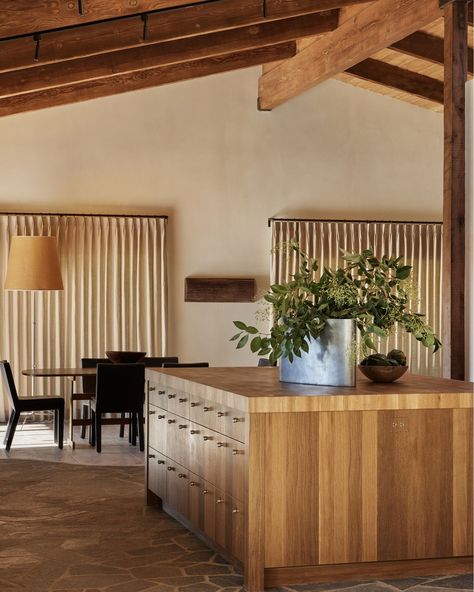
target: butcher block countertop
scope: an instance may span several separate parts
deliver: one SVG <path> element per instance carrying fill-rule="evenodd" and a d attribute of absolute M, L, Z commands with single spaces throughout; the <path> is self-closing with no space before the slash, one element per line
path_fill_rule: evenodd
<path fill-rule="evenodd" d="M 374 383 L 358 372 L 355 387 L 337 387 L 302 385 L 280 382 L 278 369 L 274 367 L 216 367 L 212 368 L 146 368 L 147 379 L 162 385 L 238 409 L 252 413 L 325 411 L 355 411 L 405 409 L 442 409 L 473 408 L 473 383 L 461 381 L 407 374 L 394 383 Z"/>

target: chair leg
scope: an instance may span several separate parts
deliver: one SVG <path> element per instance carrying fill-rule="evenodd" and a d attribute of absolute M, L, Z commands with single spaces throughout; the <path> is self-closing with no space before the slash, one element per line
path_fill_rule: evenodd
<path fill-rule="evenodd" d="M 131 413 L 131 428 L 130 426 L 131 434 L 131 442 L 133 446 L 136 446 L 137 434 L 137 429 L 136 424 L 137 414 L 135 413 Z"/>
<path fill-rule="evenodd" d="M 138 414 L 137 415 L 138 428 L 139 440 L 139 447 L 140 451 L 144 451 L 144 419 L 141 413 L 140 413 Z"/>
<path fill-rule="evenodd" d="M 6 451 L 10 450 L 13 438 L 18 422 L 20 415 L 20 413 L 14 410 L 12 410 L 9 421 L 8 427 L 5 438 L 5 447 Z"/>
<path fill-rule="evenodd" d="M 92 409 L 91 412 L 91 424 L 89 434 L 89 443 L 91 446 L 95 446 L 96 440 L 96 436 L 95 413 Z"/>
<path fill-rule="evenodd" d="M 88 405 L 83 403 L 82 408 L 82 418 L 83 420 L 87 420 L 89 416 L 88 409 Z M 81 431 L 80 435 L 81 439 L 85 439 L 86 433 L 86 424 L 81 425 Z"/>
<path fill-rule="evenodd" d="M 101 413 L 97 412 L 95 414 L 95 429 L 96 451 L 97 453 L 101 453 L 101 421 Z"/>
<path fill-rule="evenodd" d="M 61 449 L 63 448 L 64 432 L 64 409 L 59 409 L 57 412 L 57 438 L 58 448 Z"/>
<path fill-rule="evenodd" d="M 60 410 L 56 409 L 52 412 L 54 413 L 53 418 L 53 423 L 54 439 L 54 443 L 58 443 L 58 436 L 59 416 L 59 411 Z"/>
<path fill-rule="evenodd" d="M 120 438 L 122 438 L 124 437 L 125 429 L 125 422 L 124 422 L 120 424 L 120 429 L 119 434 Z M 121 419 L 124 420 L 125 420 L 126 416 L 125 412 L 122 412 L 121 415 Z"/>
<path fill-rule="evenodd" d="M 128 437 L 129 444 L 133 443 L 132 442 L 133 428 L 133 420 L 132 415 L 130 412 L 128 415 L 129 439 Z"/>
<path fill-rule="evenodd" d="M 10 428 L 13 422 L 15 415 L 15 411 L 16 410 L 12 409 L 10 414 L 7 427 L 4 438 L 3 442 L 4 446 L 6 444 Z"/>

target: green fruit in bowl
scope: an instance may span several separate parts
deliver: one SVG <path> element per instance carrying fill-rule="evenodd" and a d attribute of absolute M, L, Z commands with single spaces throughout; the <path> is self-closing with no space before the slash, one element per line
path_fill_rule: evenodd
<path fill-rule="evenodd" d="M 407 359 L 405 354 L 402 350 L 394 349 L 389 352 L 387 357 L 392 360 L 393 360 L 397 361 L 399 365 L 404 366 L 408 365 L 407 364 Z"/>
<path fill-rule="evenodd" d="M 361 365 L 366 366 L 387 366 L 391 365 L 389 359 L 383 354 L 378 353 L 376 354 L 372 354 L 363 360 L 362 359 Z"/>

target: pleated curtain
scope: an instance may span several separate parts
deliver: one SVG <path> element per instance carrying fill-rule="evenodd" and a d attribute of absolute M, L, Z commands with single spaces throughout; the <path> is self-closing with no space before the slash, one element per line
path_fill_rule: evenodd
<path fill-rule="evenodd" d="M 344 266 L 343 251 L 360 252 L 364 249 L 373 248 L 377 256 L 403 256 L 406 263 L 413 266 L 412 276 L 419 296 L 411 302 L 414 311 L 424 313 L 427 321 L 433 328 L 437 334 L 441 335 L 442 295 L 442 223 L 375 222 L 362 222 L 319 220 L 302 221 L 292 220 L 271 220 L 272 246 L 271 279 L 272 283 L 286 282 L 295 271 L 298 263 L 296 254 L 285 255 L 285 251 L 274 247 L 282 243 L 296 240 L 304 251 L 320 261 L 320 268 Z M 379 351 L 386 352 L 393 348 L 401 349 L 406 353 L 410 369 L 413 373 L 436 376 L 442 376 L 442 351 L 434 354 L 404 331 L 396 331 L 386 342 L 378 341 Z"/>
<path fill-rule="evenodd" d="M 166 219 L 156 217 L 2 214 L 0 218 L 0 319 L 0 358 L 10 360 L 18 389 L 22 395 L 33 394 L 65 394 L 66 382 L 59 379 L 46 379 L 38 378 L 33 381 L 21 375 L 21 369 L 35 367 L 77 367 L 82 357 L 105 357 L 105 350 L 131 350 L 146 351 L 149 356 L 165 355 L 167 344 L 167 306 Z M 48 235 L 57 237 L 64 292 L 17 292 L 3 290 L 7 266 L 10 240 L 13 235 Z M 8 416 L 9 408 L 2 385 L 0 392 L 0 419 L 4 420 Z M 36 319 L 35 341 L 33 344 L 33 318 Z"/>

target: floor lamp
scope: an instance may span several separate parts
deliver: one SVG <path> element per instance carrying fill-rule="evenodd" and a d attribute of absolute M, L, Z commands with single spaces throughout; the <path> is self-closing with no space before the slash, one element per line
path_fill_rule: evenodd
<path fill-rule="evenodd" d="M 63 285 L 59 263 L 59 258 L 57 248 L 57 239 L 53 236 L 12 236 L 4 290 L 27 291 L 32 291 L 31 305 L 32 309 L 32 368 L 36 367 L 35 347 L 36 333 L 36 314 L 35 299 L 37 291 L 63 290 Z M 34 394 L 34 376 L 32 382 L 32 394 Z"/>

